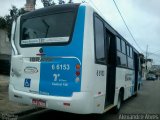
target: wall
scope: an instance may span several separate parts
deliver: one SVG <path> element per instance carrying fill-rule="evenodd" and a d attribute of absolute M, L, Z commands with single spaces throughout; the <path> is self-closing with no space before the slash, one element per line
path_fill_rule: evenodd
<path fill-rule="evenodd" d="M 152 61 L 147 61 L 147 69 L 150 70 L 152 66 Z"/>
<path fill-rule="evenodd" d="M 0 54 L 12 55 L 11 54 L 11 45 L 8 38 L 7 33 L 5 30 L 0 29 Z"/>

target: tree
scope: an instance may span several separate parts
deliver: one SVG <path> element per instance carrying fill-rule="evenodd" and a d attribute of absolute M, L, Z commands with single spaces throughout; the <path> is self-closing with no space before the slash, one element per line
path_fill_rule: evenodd
<path fill-rule="evenodd" d="M 49 7 L 47 6 L 55 5 L 55 4 L 54 0 L 41 0 L 41 2 L 42 2 L 44 7 Z"/>
<path fill-rule="evenodd" d="M 59 0 L 59 4 L 65 4 L 64 0 Z"/>
<path fill-rule="evenodd" d="M 41 2 L 42 2 L 44 7 L 53 6 L 51 5 L 55 5 L 57 4 L 53 1 L 55 0 L 41 0 Z M 65 1 L 63 0 L 58 0 L 58 4 L 65 4 Z M 69 0 L 68 3 L 73 3 L 73 0 Z"/>
<path fill-rule="evenodd" d="M 69 0 L 68 4 L 69 3 L 73 3 L 73 1 L 71 0 Z"/>
<path fill-rule="evenodd" d="M 7 28 L 8 36 L 9 40 L 11 36 L 11 30 L 13 21 L 15 20 L 21 15 L 27 12 L 23 9 L 25 8 L 18 9 L 18 8 L 15 7 L 17 6 L 12 6 L 12 8 L 10 10 L 10 14 L 5 16 L 5 17 L 7 24 Z"/>
<path fill-rule="evenodd" d="M 12 22 L 18 18 L 19 15 L 20 17 L 20 15 L 25 13 L 26 11 L 25 12 L 24 8 L 19 9 L 17 8 L 15 7 L 17 6 L 11 6 L 13 7 L 9 10 L 10 12 L 11 13 L 3 17 L 0 17 L 0 28 L 5 29 L 6 29 L 8 34 L 8 38 L 10 39 L 11 35 Z"/>
<path fill-rule="evenodd" d="M 6 29 L 7 25 L 5 18 L 1 17 L 0 18 L 0 29 Z"/>

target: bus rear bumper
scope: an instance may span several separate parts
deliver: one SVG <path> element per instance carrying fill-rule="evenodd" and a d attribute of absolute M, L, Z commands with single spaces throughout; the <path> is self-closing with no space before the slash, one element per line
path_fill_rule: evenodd
<path fill-rule="evenodd" d="M 93 113 L 93 98 L 89 92 L 74 92 L 72 96 L 73 97 L 65 97 L 49 96 L 37 94 L 29 93 L 21 91 L 14 89 L 13 85 L 10 84 L 9 87 L 9 99 L 12 101 L 25 104 L 32 105 L 33 105 L 33 99 L 36 100 L 40 100 L 45 101 L 45 106 L 43 107 L 55 110 L 68 112 L 80 114 L 88 114 Z M 39 107 L 41 107 L 40 105 Z"/>

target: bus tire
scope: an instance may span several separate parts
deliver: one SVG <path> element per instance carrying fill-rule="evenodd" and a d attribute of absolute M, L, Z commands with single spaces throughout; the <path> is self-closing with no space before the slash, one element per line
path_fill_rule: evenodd
<path fill-rule="evenodd" d="M 123 93 L 122 89 L 119 93 L 117 104 L 114 109 L 114 113 L 118 113 L 121 107 L 121 106 L 123 99 Z"/>

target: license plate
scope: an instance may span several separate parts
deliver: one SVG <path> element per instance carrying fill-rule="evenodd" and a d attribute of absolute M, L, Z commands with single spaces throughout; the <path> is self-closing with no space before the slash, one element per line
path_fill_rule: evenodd
<path fill-rule="evenodd" d="M 32 99 L 32 104 L 38 106 L 42 107 L 46 107 L 46 101 L 38 99 Z"/>

